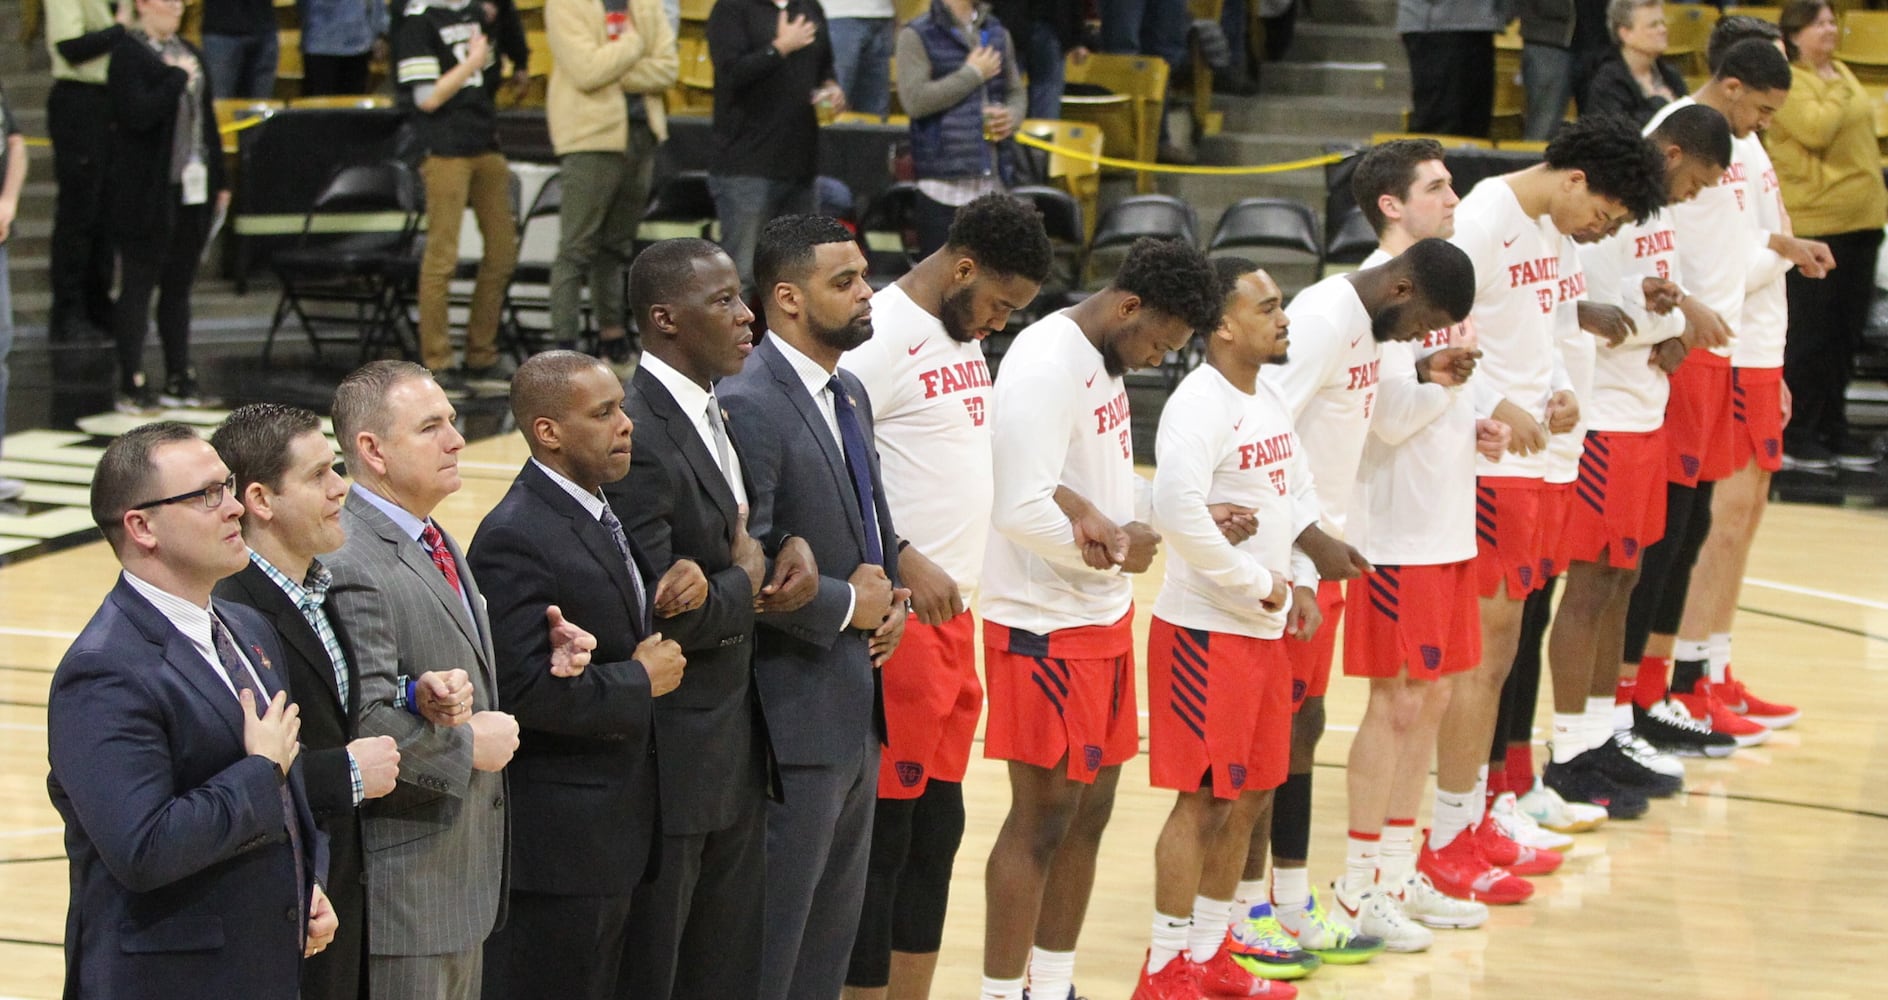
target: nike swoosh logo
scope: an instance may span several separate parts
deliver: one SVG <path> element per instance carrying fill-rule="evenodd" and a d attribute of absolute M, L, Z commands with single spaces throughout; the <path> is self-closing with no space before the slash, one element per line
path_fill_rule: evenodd
<path fill-rule="evenodd" d="M 1503 247 L 1505 248 L 1510 247 L 1520 238 L 1518 236 L 1503 241 Z"/>
<path fill-rule="evenodd" d="M 1236 431 L 1238 431 L 1243 423 L 1243 418 L 1234 424 L 1233 429 Z"/>
<path fill-rule="evenodd" d="M 1344 912 L 1353 920 L 1357 918 L 1360 912 L 1360 908 L 1354 908 L 1347 905 L 1340 898 L 1336 900 L 1341 910 Z"/>
<path fill-rule="evenodd" d="M 922 348 L 928 343 L 929 336 L 925 340 L 921 341 L 915 346 L 908 348 L 908 356 L 916 356 Z"/>
<path fill-rule="evenodd" d="M 1350 342 L 1350 347 L 1354 348 L 1360 343 L 1363 338 L 1363 334 L 1360 334 Z"/>
<path fill-rule="evenodd" d="M 1099 372 L 1091 374 L 1085 383 L 1085 387 L 1092 387 L 1093 383 Z"/>

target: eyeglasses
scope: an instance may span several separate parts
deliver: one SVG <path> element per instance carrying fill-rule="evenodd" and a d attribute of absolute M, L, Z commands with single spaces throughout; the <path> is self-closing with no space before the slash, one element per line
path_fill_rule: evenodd
<path fill-rule="evenodd" d="M 225 480 L 197 490 L 165 498 L 149 501 L 132 506 L 129 510 L 145 510 L 155 507 L 201 499 L 205 510 L 214 510 L 221 506 L 226 496 L 234 492 L 236 488 L 236 480 L 233 474 Z"/>

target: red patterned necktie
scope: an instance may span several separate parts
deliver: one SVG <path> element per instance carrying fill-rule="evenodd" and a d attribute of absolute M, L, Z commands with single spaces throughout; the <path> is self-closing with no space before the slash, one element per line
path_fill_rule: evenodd
<path fill-rule="evenodd" d="M 432 560 L 439 569 L 450 586 L 463 597 L 464 592 L 453 556 L 445 544 L 442 534 L 430 521 L 423 526 L 420 539 L 428 547 Z"/>

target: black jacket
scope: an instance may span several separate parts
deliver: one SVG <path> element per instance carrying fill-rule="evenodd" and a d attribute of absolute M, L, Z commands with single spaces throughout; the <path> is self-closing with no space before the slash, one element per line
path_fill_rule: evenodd
<path fill-rule="evenodd" d="M 1645 94 L 1620 55 L 1615 53 L 1598 66 L 1589 81 L 1585 100 L 1581 106 L 1581 115 L 1608 113 L 1625 115 L 1642 129 L 1653 115 L 1669 101 L 1665 98 L 1651 97 Z M 1686 95 L 1688 91 L 1682 75 L 1668 62 L 1662 59 L 1656 63 L 1658 72 L 1675 99 Z"/>
<path fill-rule="evenodd" d="M 107 82 L 112 108 L 112 155 L 107 167 L 107 189 L 113 229 L 121 239 L 138 238 L 168 231 L 176 201 L 168 175 L 179 99 L 189 80 L 184 69 L 167 65 L 140 35 L 124 32 L 114 44 Z M 207 62 L 198 47 L 180 39 L 203 66 L 199 120 L 211 199 L 227 185 Z"/>

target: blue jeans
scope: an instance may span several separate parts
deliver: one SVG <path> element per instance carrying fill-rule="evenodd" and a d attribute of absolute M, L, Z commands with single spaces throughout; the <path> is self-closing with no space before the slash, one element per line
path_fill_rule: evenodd
<path fill-rule="evenodd" d="M 9 381 L 8 357 L 14 338 L 14 324 L 11 300 L 8 250 L 5 244 L 0 244 L 0 444 L 3 444 L 6 428 L 7 393 Z"/>
<path fill-rule="evenodd" d="M 715 201 L 720 229 L 720 244 L 736 264 L 744 294 L 754 290 L 753 257 L 760 231 L 765 222 L 781 215 L 815 213 L 814 179 L 788 180 L 748 176 L 710 174 L 710 191 Z"/>
<path fill-rule="evenodd" d="M 218 99 L 240 98 L 263 99 L 273 97 L 278 65 L 279 49 L 277 33 L 271 32 L 250 36 L 237 36 L 204 34 L 202 48 L 213 94 Z"/>
<path fill-rule="evenodd" d="M 1188 62 L 1187 34 L 1191 22 L 1185 0 L 1100 0 L 1101 42 L 1103 51 L 1158 56 L 1168 62 L 1170 68 L 1177 69 Z"/>
<path fill-rule="evenodd" d="M 1028 80 L 1027 117 L 1035 119 L 1061 119 L 1060 106 L 1064 88 L 1065 57 L 1059 40 L 1051 26 L 1040 24 L 1024 25 L 1019 32 L 1027 38 L 1022 44 L 1025 58 L 1024 70 Z M 1018 38 L 1019 28 L 1010 28 L 1013 42 Z"/>
<path fill-rule="evenodd" d="M 1524 44 L 1522 52 L 1522 79 L 1526 94 L 1523 137 L 1528 140 L 1545 141 L 1551 138 L 1563 117 L 1574 92 L 1575 57 L 1571 50 L 1546 45 Z"/>
<path fill-rule="evenodd" d="M 833 51 L 835 76 L 852 110 L 884 116 L 889 110 L 891 89 L 889 65 L 893 52 L 893 20 L 888 18 L 833 18 L 828 21 L 829 38 Z"/>

